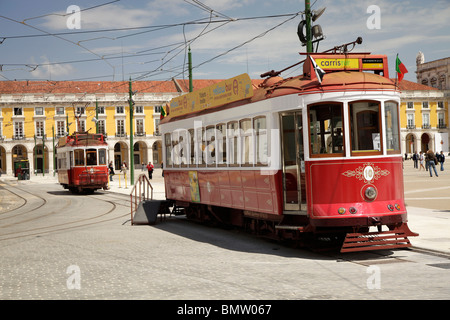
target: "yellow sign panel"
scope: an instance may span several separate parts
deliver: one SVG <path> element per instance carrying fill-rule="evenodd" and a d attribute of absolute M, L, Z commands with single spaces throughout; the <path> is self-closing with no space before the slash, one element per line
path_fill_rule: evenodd
<path fill-rule="evenodd" d="M 318 66 L 324 70 L 331 69 L 335 70 L 337 69 L 341 70 L 348 69 L 359 69 L 359 59 L 355 58 L 341 59 L 334 59 L 330 58 L 324 59 L 318 59 L 320 58 L 316 59 L 315 60 Z"/>
<path fill-rule="evenodd" d="M 189 171 L 189 179 L 190 187 L 191 201 L 194 202 L 200 202 L 200 196 L 198 180 L 198 175 L 197 171 Z"/>
<path fill-rule="evenodd" d="M 193 112 L 199 111 L 210 108 L 245 99 L 253 97 L 253 89 L 251 80 L 248 74 L 241 74 L 239 76 L 226 80 L 220 82 L 216 84 L 190 93 L 176 98 L 172 99 L 170 103 L 170 112 L 169 116 L 178 116 Z"/>

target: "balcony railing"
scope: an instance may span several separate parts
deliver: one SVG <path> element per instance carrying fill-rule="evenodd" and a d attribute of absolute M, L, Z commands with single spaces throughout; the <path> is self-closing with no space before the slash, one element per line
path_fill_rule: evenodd
<path fill-rule="evenodd" d="M 445 124 L 440 123 L 439 125 L 438 123 L 438 129 L 446 129 L 447 127 L 447 125 Z"/>
<path fill-rule="evenodd" d="M 127 136 L 127 134 L 125 133 L 117 133 L 116 132 L 115 137 L 126 138 Z"/>
<path fill-rule="evenodd" d="M 414 125 L 408 124 L 406 127 L 406 129 L 416 129 L 416 125 Z"/>
<path fill-rule="evenodd" d="M 431 125 L 427 124 L 423 124 L 425 125 L 422 125 L 422 129 L 431 129 Z"/>

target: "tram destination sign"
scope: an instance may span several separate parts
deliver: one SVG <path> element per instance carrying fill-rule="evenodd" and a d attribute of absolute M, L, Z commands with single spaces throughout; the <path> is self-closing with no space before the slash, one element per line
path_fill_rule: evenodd
<path fill-rule="evenodd" d="M 212 108 L 226 104 L 253 97 L 253 89 L 251 80 L 248 74 L 241 74 L 241 75 L 228 79 L 207 87 L 181 96 L 171 100 L 169 117 L 180 116 L 189 113 L 200 111 L 206 109 Z"/>
<path fill-rule="evenodd" d="M 387 72 L 387 60 L 386 56 L 380 55 L 363 54 L 354 53 L 345 55 L 343 54 L 316 54 L 312 55 L 315 61 L 320 68 L 325 71 L 382 71 Z"/>

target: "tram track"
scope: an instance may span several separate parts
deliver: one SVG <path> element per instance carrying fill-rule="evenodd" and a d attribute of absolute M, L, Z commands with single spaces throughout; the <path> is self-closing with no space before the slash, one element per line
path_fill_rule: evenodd
<path fill-rule="evenodd" d="M 36 227 L 27 228 L 22 230 L 16 230 L 4 233 L 0 233 L 0 241 L 22 238 L 64 231 L 68 231 L 111 221 L 124 218 L 129 216 L 129 213 L 111 217 L 109 215 L 115 211 L 119 205 L 126 206 L 126 204 L 118 203 L 113 200 L 103 199 L 89 195 L 84 196 L 97 200 L 109 203 L 111 206 L 108 210 L 88 217 L 65 222 Z M 18 225 L 26 225 L 34 220 L 47 217 L 53 214 L 60 213 L 63 208 L 67 209 L 74 203 L 70 198 L 64 207 L 39 216 L 6 225 L 0 225 L 0 230 L 3 229 L 11 228 Z M 43 201 L 40 205 L 22 213 L 8 217 L 1 218 L 0 220 L 12 217 L 16 217 L 25 213 L 30 213 L 42 209 L 45 205 L 49 205 L 47 199 L 38 194 L 19 187 L 8 184 L 8 186 L 42 199 Z M 16 192 L 9 190 L 7 190 L 16 196 L 24 200 L 24 203 L 19 207 L 6 211 L 9 213 L 24 207 L 28 203 L 27 199 Z"/>

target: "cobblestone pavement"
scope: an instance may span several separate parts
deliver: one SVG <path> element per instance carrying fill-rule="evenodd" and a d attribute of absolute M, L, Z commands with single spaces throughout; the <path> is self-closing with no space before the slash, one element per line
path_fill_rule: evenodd
<path fill-rule="evenodd" d="M 71 195 L 50 178 L 41 179 L 33 178 L 29 181 L 0 180 L 0 299 L 81 299 L 222 300 L 375 299 L 389 300 L 398 299 L 450 299 L 450 273 L 448 256 L 423 254 L 412 250 L 402 250 L 345 254 L 322 254 L 287 247 L 234 230 L 226 230 L 198 225 L 187 221 L 182 217 L 172 217 L 153 226 L 130 226 L 128 204 L 129 190 L 120 190 L 114 180 L 109 191 L 87 196 Z M 413 169 L 405 168 L 405 193 L 408 205 L 414 204 L 409 224 L 413 231 L 424 232 L 426 240 L 412 240 L 424 246 L 448 248 L 448 233 L 433 233 L 423 223 L 428 220 L 438 219 L 443 226 L 448 226 L 448 209 L 421 209 L 429 200 L 416 198 L 448 197 L 448 188 L 427 195 L 427 191 L 416 191 L 420 189 L 438 188 L 437 179 L 450 176 L 447 172 L 432 180 Z M 162 192 L 159 185 L 163 179 L 154 175 L 155 192 Z M 407 182 L 419 179 L 419 187 Z M 433 207 L 439 199 L 432 199 Z"/>

